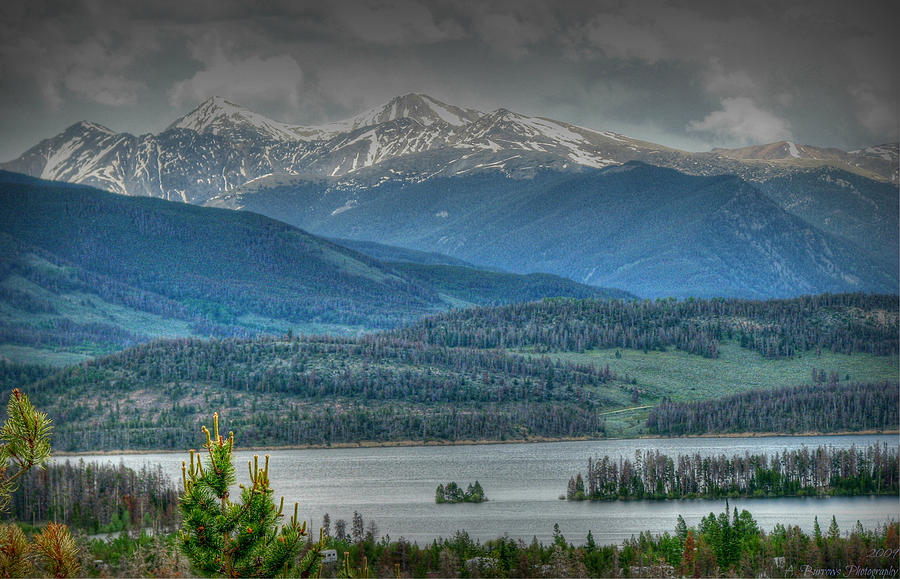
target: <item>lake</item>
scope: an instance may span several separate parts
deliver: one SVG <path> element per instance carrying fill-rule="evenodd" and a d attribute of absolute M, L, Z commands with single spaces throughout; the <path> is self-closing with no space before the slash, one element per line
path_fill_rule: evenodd
<path fill-rule="evenodd" d="M 544 543 L 551 542 L 555 522 L 568 541 L 581 545 L 590 529 L 598 544 L 618 543 L 647 529 L 655 534 L 674 530 L 677 514 L 682 514 L 689 525 L 697 525 L 703 516 L 724 510 L 725 500 L 598 502 L 568 502 L 557 498 L 565 492 L 569 477 L 586 470 L 588 457 L 615 456 L 634 457 L 634 452 L 653 448 L 670 455 L 698 452 L 705 455 L 782 452 L 786 449 L 824 445 L 838 448 L 861 447 L 877 442 L 897 446 L 899 437 L 887 435 L 661 439 L 652 439 L 480 445 L 282 450 L 270 451 L 270 477 L 276 498 L 284 494 L 286 507 L 299 501 L 301 517 L 317 528 L 327 512 L 333 521 L 345 519 L 348 532 L 354 511 L 360 512 L 367 526 L 373 520 L 380 534 L 424 544 L 439 536 L 450 537 L 459 529 L 482 541 L 506 535 L 529 542 L 534 536 Z M 833 497 L 823 498 L 738 499 L 730 502 L 731 506 L 750 511 L 762 529 L 769 533 L 776 523 L 798 525 L 809 533 L 817 516 L 824 531 L 834 515 L 842 532 L 849 531 L 858 519 L 867 529 L 900 519 L 899 497 Z M 181 489 L 181 461 L 186 459 L 186 453 L 174 453 L 109 455 L 57 458 L 123 464 L 132 468 L 160 464 Z M 479 504 L 434 504 L 435 486 L 454 480 L 464 488 L 478 479 L 490 501 Z M 246 465 L 254 452 L 236 451 L 238 483 L 248 481 Z"/>

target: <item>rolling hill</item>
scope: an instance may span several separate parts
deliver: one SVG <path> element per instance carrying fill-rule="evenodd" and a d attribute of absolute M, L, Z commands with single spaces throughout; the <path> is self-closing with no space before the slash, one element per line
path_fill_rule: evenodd
<path fill-rule="evenodd" d="M 185 448 L 197 445 L 198 424 L 216 410 L 246 445 L 290 445 L 412 441 L 421 442 L 563 438 L 646 433 L 641 420 L 648 408 L 666 400 L 693 401 L 760 389 L 806 384 L 829 372 L 834 383 L 881 383 L 876 388 L 896 390 L 898 309 L 896 296 L 844 294 L 771 301 L 720 300 L 648 301 L 551 299 L 539 302 L 444 313 L 392 331 L 352 338 L 287 336 L 215 340 L 182 339 L 152 342 L 65 369 L 23 386 L 37 406 L 52 416 L 56 435 L 54 444 L 59 450 L 144 449 Z"/>

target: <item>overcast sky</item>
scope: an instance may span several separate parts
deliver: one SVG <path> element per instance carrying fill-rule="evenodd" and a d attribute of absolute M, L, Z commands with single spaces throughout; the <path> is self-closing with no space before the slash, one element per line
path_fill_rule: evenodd
<path fill-rule="evenodd" d="M 133 135 L 158 131 L 211 95 L 219 95 L 285 123 L 312 124 L 341 119 L 408 92 L 422 92 L 449 103 L 488 111 L 503 107 L 690 150 L 787 140 L 848 149 L 898 140 L 898 13 L 895 1 L 823 0 L 673 2 L 636 0 L 577 2 L 554 0 L 473 1 L 387 0 L 250 2 L 223 0 L 153 0 L 144 2 L 91 0 L 5 0 L 0 6 L 0 160 L 12 159 L 37 142 L 84 118 Z"/>

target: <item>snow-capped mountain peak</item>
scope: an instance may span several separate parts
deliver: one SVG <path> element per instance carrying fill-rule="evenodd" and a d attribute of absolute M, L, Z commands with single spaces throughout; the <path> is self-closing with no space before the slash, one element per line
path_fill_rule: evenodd
<path fill-rule="evenodd" d="M 211 133 L 217 135 L 236 136 L 237 133 L 254 132 L 275 140 L 287 140 L 291 141 L 300 139 L 294 127 L 290 125 L 276 121 L 231 102 L 220 96 L 215 96 L 206 100 L 191 112 L 175 121 L 166 129 L 188 129 L 201 133 Z"/>
<path fill-rule="evenodd" d="M 82 133 L 91 132 L 97 132 L 111 135 L 115 134 L 115 132 L 104 126 L 94 122 L 83 120 L 69 127 L 66 132 Z"/>
<path fill-rule="evenodd" d="M 347 119 L 317 126 L 297 128 L 298 133 L 307 138 L 327 139 L 339 134 L 353 131 L 360 128 L 374 126 L 405 118 L 411 119 L 426 127 L 436 123 L 445 123 L 451 126 L 460 127 L 479 119 L 485 113 L 472 109 L 467 109 L 448 104 L 425 94 L 411 93 L 391 99 L 385 104 L 374 107 Z"/>

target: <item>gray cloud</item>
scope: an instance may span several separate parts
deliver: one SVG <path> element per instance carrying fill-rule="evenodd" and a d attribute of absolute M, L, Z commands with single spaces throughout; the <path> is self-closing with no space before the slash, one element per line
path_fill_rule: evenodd
<path fill-rule="evenodd" d="M 464 35 L 460 25 L 452 19 L 437 21 L 428 6 L 414 0 L 377 0 L 352 3 L 348 2 L 329 3 L 329 7 L 333 9 L 334 20 L 340 24 L 342 31 L 348 32 L 350 37 L 363 44 L 370 44 L 389 46 L 404 46 L 436 43 L 454 39 Z"/>
<path fill-rule="evenodd" d="M 728 97 L 721 100 L 721 110 L 713 111 L 700 121 L 692 121 L 688 126 L 688 130 L 711 133 L 719 142 L 727 143 L 736 141 L 744 145 L 765 143 L 792 139 L 789 122 L 758 106 L 750 97 Z"/>
<path fill-rule="evenodd" d="M 83 118 L 134 132 L 158 130 L 208 96 L 217 93 L 284 122 L 315 123 L 338 119 L 406 92 L 421 91 L 455 104 L 488 110 L 501 106 L 686 148 L 740 145 L 787 135 L 800 142 L 850 148 L 898 139 L 896 10 L 889 1 L 799 0 L 791 3 L 646 0 L 640 2 L 600 1 L 352 0 L 330 3 L 277 0 L 251 5 L 239 0 L 159 0 L 148 4 L 105 0 L 35 0 L 0 5 L 0 135 L 0 158 L 11 158 L 32 144 Z"/>
<path fill-rule="evenodd" d="M 274 103 L 283 105 L 289 109 L 299 109 L 304 74 L 301 67 L 292 56 L 284 54 L 266 57 L 252 56 L 245 58 L 232 58 L 213 38 L 212 47 L 209 51 L 195 51 L 197 58 L 203 61 L 203 68 L 187 79 L 176 82 L 170 91 L 170 103 L 178 109 L 188 108 L 212 96 L 224 96 L 235 102 L 251 104 Z"/>

